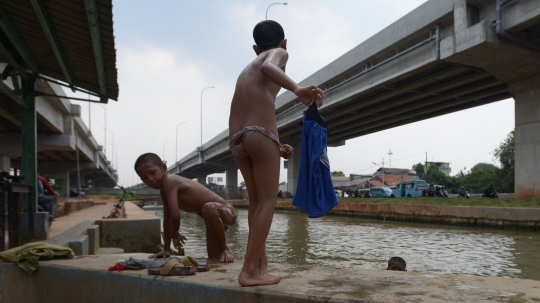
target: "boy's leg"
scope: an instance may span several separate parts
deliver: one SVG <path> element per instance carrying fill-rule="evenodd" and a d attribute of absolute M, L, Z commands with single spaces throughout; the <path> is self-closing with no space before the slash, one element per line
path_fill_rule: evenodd
<path fill-rule="evenodd" d="M 250 206 L 249 211 L 252 216 L 249 225 L 250 229 L 248 239 L 248 245 L 243 268 L 238 280 L 241 285 L 254 285 L 275 284 L 280 282 L 279 277 L 262 274 L 258 269 L 261 257 L 265 251 L 265 245 L 272 221 L 275 204 L 277 202 L 275 194 L 278 187 L 279 179 L 279 172 L 280 154 L 279 149 L 275 143 L 264 135 L 256 132 L 252 134 L 244 140 L 244 147 L 251 160 L 251 168 L 239 157 L 235 157 L 248 187 L 248 193 L 251 197 L 251 193 L 246 175 L 251 175 L 251 182 L 253 182 L 257 195 L 257 202 Z"/>
<path fill-rule="evenodd" d="M 250 157 L 235 157 L 235 160 L 243 176 L 248 192 L 248 226 L 251 231 L 251 223 L 254 215 L 257 210 L 258 202 L 258 195 L 253 173 L 253 167 L 252 162 Z M 264 249 L 259 260 L 258 270 L 262 273 L 267 273 L 267 258 Z M 249 245 L 249 235 L 248 237 L 248 247 Z"/>
<path fill-rule="evenodd" d="M 236 211 L 233 206 L 217 202 L 209 202 L 204 205 L 202 209 L 201 215 L 205 221 L 207 234 L 207 249 L 209 258 L 217 258 L 219 262 L 232 262 L 234 259 L 230 253 L 226 244 L 225 225 L 233 225 L 236 221 Z"/>
<path fill-rule="evenodd" d="M 42 206 L 45 211 L 49 212 L 50 215 L 54 215 L 54 201 L 51 197 L 45 196 L 43 196 L 38 198 L 38 204 Z"/>

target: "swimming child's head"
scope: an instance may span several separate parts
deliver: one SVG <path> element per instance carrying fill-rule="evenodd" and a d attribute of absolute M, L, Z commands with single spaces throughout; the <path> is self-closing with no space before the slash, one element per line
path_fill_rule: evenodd
<path fill-rule="evenodd" d="M 281 47 L 286 49 L 286 42 L 283 29 L 280 24 L 274 21 L 270 20 L 266 20 L 258 23 L 255 27 L 253 31 L 253 37 L 255 41 L 256 45 L 254 47 L 255 51 L 262 52 L 272 48 Z"/>
<path fill-rule="evenodd" d="M 388 261 L 388 265 L 387 270 L 400 271 L 407 271 L 406 267 L 406 263 L 404 259 L 400 257 L 393 257 Z"/>
<path fill-rule="evenodd" d="M 161 188 L 163 179 L 167 174 L 167 166 L 164 164 L 159 156 L 153 153 L 146 153 L 140 156 L 139 156 L 135 163 L 134 167 L 141 180 L 148 186 L 157 189 Z"/>

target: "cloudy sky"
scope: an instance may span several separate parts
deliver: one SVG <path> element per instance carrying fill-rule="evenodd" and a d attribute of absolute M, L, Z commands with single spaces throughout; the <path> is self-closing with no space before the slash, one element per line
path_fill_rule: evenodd
<path fill-rule="evenodd" d="M 119 173 L 120 184 L 129 185 L 139 181 L 133 169 L 133 163 L 141 153 L 156 152 L 171 164 L 192 151 L 200 144 L 200 110 L 202 89 L 211 86 L 216 88 L 204 90 L 203 99 L 203 142 L 207 141 L 227 128 L 230 105 L 237 76 L 246 65 L 256 57 L 253 51 L 252 29 L 257 22 L 265 19 L 266 10 L 273 1 L 190 1 L 168 0 L 153 1 L 129 0 L 113 0 L 114 25 L 120 92 L 119 100 L 103 106 L 91 104 L 89 122 L 89 104 L 80 101 L 83 118 L 100 144 L 104 144 L 105 106 L 108 128 L 114 135 L 115 155 L 112 160 Z M 371 162 L 390 164 L 389 151 L 393 153 L 391 160 L 391 167 L 409 168 L 416 163 L 425 161 L 427 151 L 428 160 L 450 162 L 453 175 L 463 168 L 469 169 L 478 162 L 498 163 L 493 157 L 492 152 L 514 127 L 514 100 L 510 99 L 380 132 L 347 141 L 345 146 L 328 149 L 332 170 L 341 170 L 347 175 L 351 173 L 373 173 L 378 167 Z M 268 11 L 268 19 L 276 20 L 284 27 L 288 44 L 289 58 L 287 73 L 294 81 L 301 81 L 422 4 L 426 0 L 336 0 L 332 1 L 312 0 L 292 0 L 286 5 L 274 5 Z M 109 131 L 107 135 L 107 157 L 111 158 L 113 137 Z M 282 169 L 281 180 L 286 181 L 286 171 Z"/>

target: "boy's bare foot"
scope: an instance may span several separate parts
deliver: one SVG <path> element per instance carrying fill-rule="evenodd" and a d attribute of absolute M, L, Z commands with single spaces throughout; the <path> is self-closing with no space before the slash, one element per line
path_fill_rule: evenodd
<path fill-rule="evenodd" d="M 255 275 L 251 276 L 243 272 L 241 272 L 238 278 L 238 281 L 240 285 L 245 286 L 266 285 L 278 284 L 280 281 L 280 277 L 278 276 L 273 276 L 268 274 L 260 275 L 256 273 Z"/>
<path fill-rule="evenodd" d="M 220 255 L 219 260 L 220 263 L 234 262 L 234 258 L 232 254 L 227 250 L 223 250 Z"/>

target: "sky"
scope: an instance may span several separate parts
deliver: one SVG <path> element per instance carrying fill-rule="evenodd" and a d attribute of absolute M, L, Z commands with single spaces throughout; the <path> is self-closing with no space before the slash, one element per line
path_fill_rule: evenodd
<path fill-rule="evenodd" d="M 157 153 L 169 163 L 182 158 L 201 144 L 201 91 L 206 87 L 215 86 L 202 92 L 202 139 L 206 142 L 228 128 L 228 117 L 236 79 L 245 66 L 254 59 L 252 31 L 256 23 L 265 19 L 265 14 L 272 1 L 183 1 L 163 0 L 157 1 L 113 0 L 113 17 L 120 98 L 103 105 L 72 101 L 82 106 L 82 117 L 99 144 L 105 145 L 107 156 L 118 170 L 120 184 L 127 186 L 140 182 L 133 168 L 136 157 L 147 152 Z M 410 168 L 414 164 L 427 161 L 451 162 L 452 176 L 462 170 L 467 171 L 480 161 L 499 165 L 492 152 L 514 128 L 514 99 L 509 99 L 348 140 L 344 146 L 327 148 L 332 170 L 342 171 L 346 174 L 372 174 L 384 160 L 385 167 Z M 296 83 L 301 81 L 416 8 L 426 0 L 336 0 L 332 1 L 312 0 L 292 0 L 286 5 L 273 5 L 268 10 L 268 19 L 275 20 L 283 26 L 288 43 L 289 59 L 286 72 Z M 286 181 L 287 172 L 282 166 L 280 181 Z M 104 131 L 105 117 L 108 131 Z M 239 182 L 243 180 L 239 173 Z"/>

